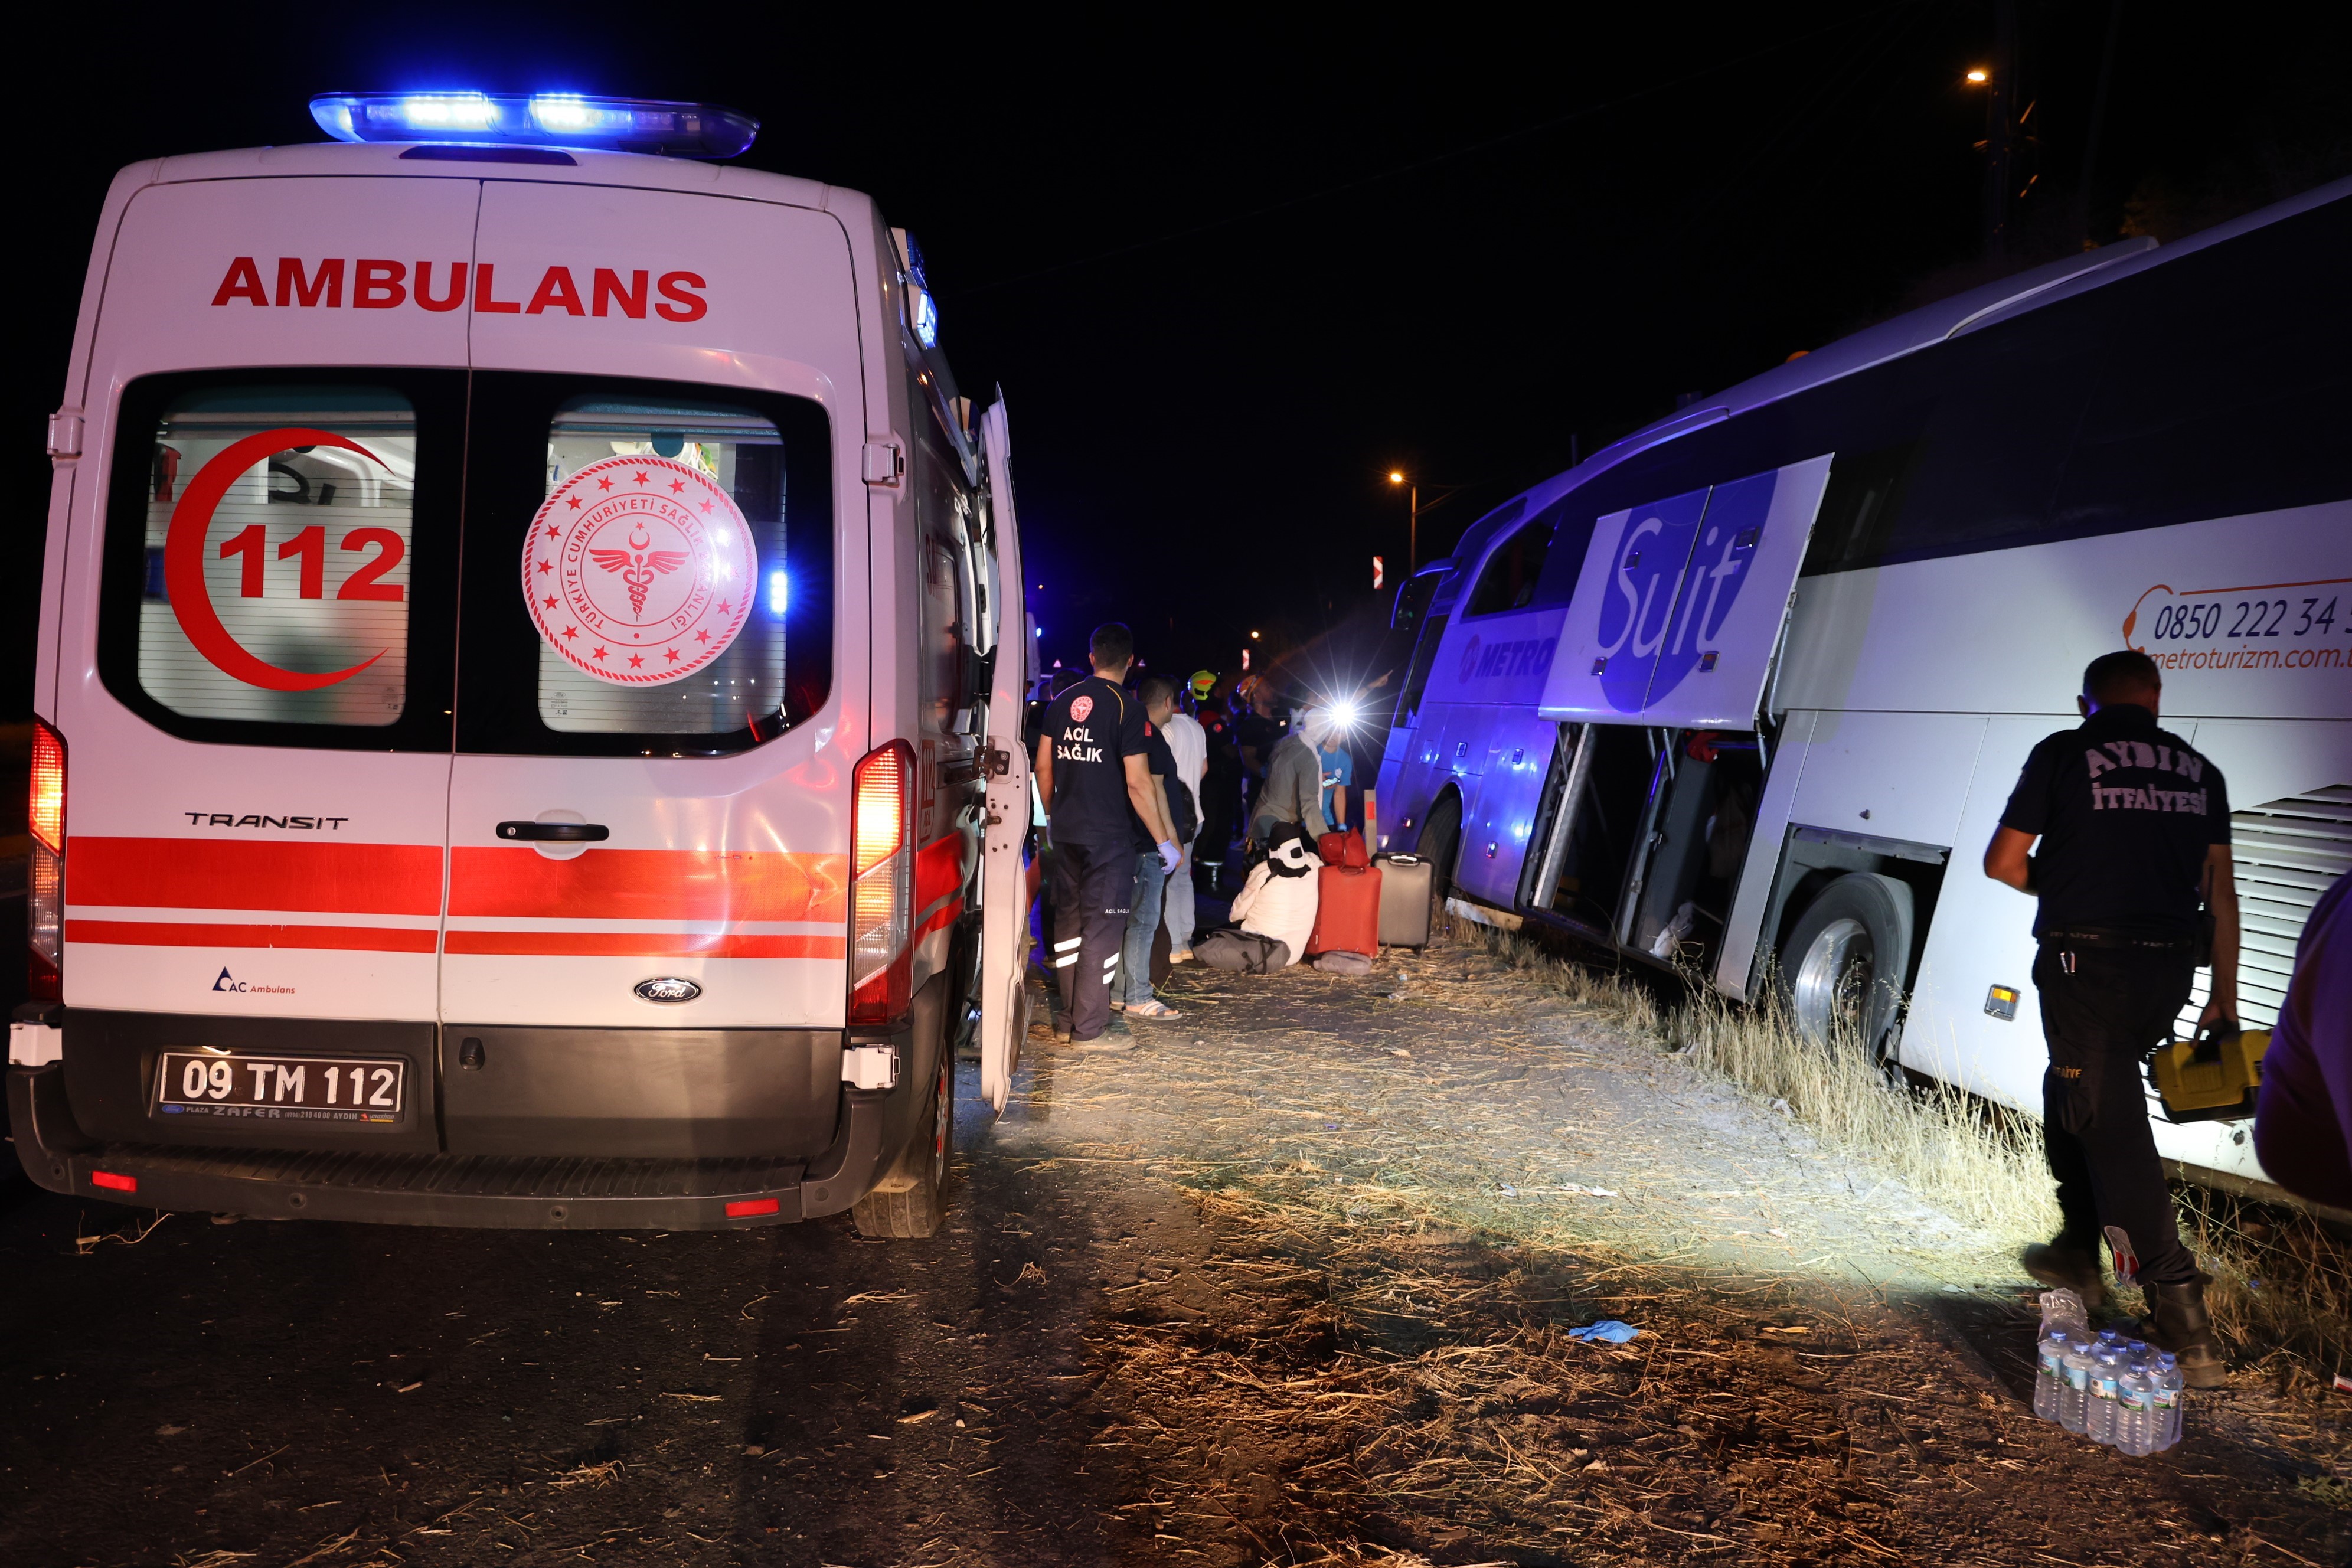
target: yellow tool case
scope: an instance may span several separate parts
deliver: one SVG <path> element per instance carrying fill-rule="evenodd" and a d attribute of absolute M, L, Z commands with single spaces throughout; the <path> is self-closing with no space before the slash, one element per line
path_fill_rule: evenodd
<path fill-rule="evenodd" d="M 2173 1040 L 2158 1048 L 2148 1074 L 2163 1102 L 2168 1119 L 2177 1124 L 2210 1120 L 2240 1120 L 2253 1117 L 2259 1097 L 2263 1059 L 2272 1037 L 2267 1030 L 2241 1030 L 2233 1024 L 2224 1024 L 2193 1040 Z"/>

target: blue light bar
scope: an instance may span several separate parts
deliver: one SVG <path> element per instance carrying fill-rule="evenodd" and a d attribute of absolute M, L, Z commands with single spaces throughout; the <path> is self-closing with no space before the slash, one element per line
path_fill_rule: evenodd
<path fill-rule="evenodd" d="M 311 100 L 311 113 L 318 125 L 335 140 L 356 142 L 444 142 L 485 145 L 558 146 L 704 159 L 730 159 L 750 148 L 760 128 L 756 120 L 719 106 L 562 94 L 506 95 L 446 91 L 443 92 L 321 94 Z"/>

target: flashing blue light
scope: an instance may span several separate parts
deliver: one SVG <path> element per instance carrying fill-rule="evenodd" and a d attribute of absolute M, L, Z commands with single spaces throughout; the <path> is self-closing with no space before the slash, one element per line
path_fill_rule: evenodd
<path fill-rule="evenodd" d="M 501 123 L 499 106 L 480 93 L 457 94 L 410 96 L 397 101 L 400 113 L 407 127 L 421 131 L 462 131 L 477 132 L 496 130 Z"/>
<path fill-rule="evenodd" d="M 772 615 L 782 616 L 787 613 L 789 599 L 789 576 L 784 571 L 773 571 L 768 576 L 768 605 Z"/>
<path fill-rule="evenodd" d="M 479 144 L 560 146 L 706 159 L 730 159 L 750 148 L 759 130 L 758 121 L 719 106 L 568 94 L 499 95 L 473 92 L 323 94 L 311 100 L 312 119 L 333 139 L 356 142 L 456 142 Z"/>
<path fill-rule="evenodd" d="M 939 335 L 939 318 L 935 301 L 928 289 L 918 285 L 910 285 L 908 291 L 911 323 L 914 333 L 921 346 L 927 350 L 936 348 Z"/>

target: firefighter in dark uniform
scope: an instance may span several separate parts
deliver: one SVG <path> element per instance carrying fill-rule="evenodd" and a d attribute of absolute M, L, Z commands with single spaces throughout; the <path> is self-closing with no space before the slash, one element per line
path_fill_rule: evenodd
<path fill-rule="evenodd" d="M 1055 1039 L 1085 1050 L 1130 1049 L 1131 1037 L 1105 1038 L 1110 1017 L 1110 979 L 1119 963 L 1137 875 L 1137 834 L 1143 830 L 1171 869 L 1181 857 L 1160 815 L 1148 761 L 1148 726 L 1143 704 L 1120 687 L 1133 659 L 1133 637 L 1128 626 L 1112 622 L 1095 630 L 1090 644 L 1091 676 L 1068 688 L 1048 708 L 1038 735 L 1033 776 L 1048 815 L 1054 924 L 1048 962 L 1054 969 L 1062 1007 L 1051 1028 Z"/>
<path fill-rule="evenodd" d="M 2157 726 L 2161 675 L 2146 654 L 2125 650 L 2095 658 L 2084 672 L 2081 727 L 2048 736 L 2031 753 L 1985 858 L 1986 875 L 2038 897 L 2034 978 L 2050 1061 L 2044 1081 L 2044 1140 L 2063 1219 L 2057 1237 L 2025 1248 L 2021 1262 L 2042 1283 L 2075 1289 L 2091 1307 L 2104 1300 L 2098 1246 L 2106 1241 L 2119 1281 L 2139 1284 L 2147 1300 L 2149 1340 L 2174 1352 L 2189 1387 L 2219 1386 L 2226 1374 L 2207 1316 L 2199 1267 L 2179 1237 L 2142 1089 L 2141 1061 L 2168 1038 L 2190 994 L 2203 943 L 2200 901 L 2211 911 L 2211 991 L 2200 1025 L 2234 1026 L 2239 937 L 2228 802 L 2221 772 L 2179 737 Z"/>

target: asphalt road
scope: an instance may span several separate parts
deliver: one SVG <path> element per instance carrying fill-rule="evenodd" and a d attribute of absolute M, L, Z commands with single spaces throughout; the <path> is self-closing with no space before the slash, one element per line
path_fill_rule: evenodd
<path fill-rule="evenodd" d="M 963 1163 L 960 1209 L 931 1242 L 863 1242 L 842 1220 L 734 1234 L 517 1233 L 170 1218 L 131 1243 L 152 1215 L 48 1195 L 13 1177 L 0 1206 L 0 1561 L 19 1568 L 128 1564 L 603 1562 L 713 1563 L 1090 1563 L 1150 1553 L 1151 1529 L 1119 1520 L 1139 1482 L 1088 1441 L 1117 1415 L 1099 1406 L 1080 1337 L 1104 1290 L 1176 1271 L 1209 1240 L 1193 1208 L 1162 1188 L 1113 1184 L 1081 1165 L 1026 1173 L 1018 1159 Z M 979 1131 L 970 1066 L 960 1091 L 966 1142 Z"/>

